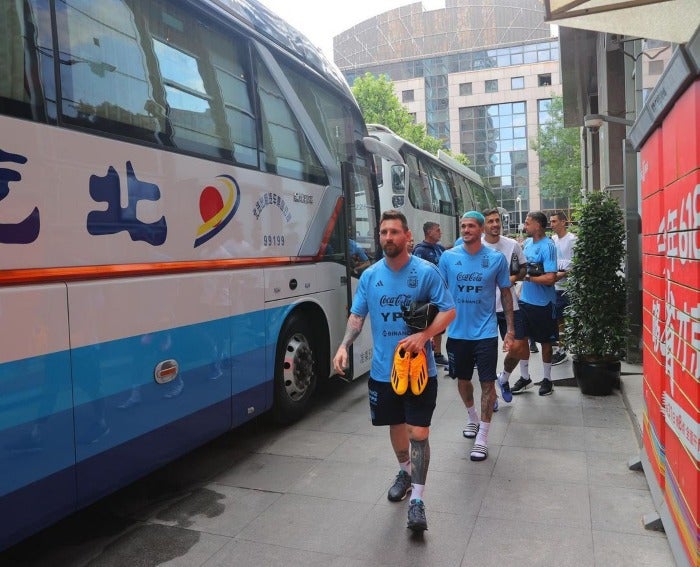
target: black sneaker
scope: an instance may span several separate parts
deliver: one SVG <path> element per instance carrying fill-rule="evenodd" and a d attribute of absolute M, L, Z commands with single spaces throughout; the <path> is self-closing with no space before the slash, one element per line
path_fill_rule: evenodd
<path fill-rule="evenodd" d="M 539 351 L 539 350 L 536 343 L 531 341 L 529 347 L 530 352 L 533 353 L 538 353 Z"/>
<path fill-rule="evenodd" d="M 436 365 L 446 367 L 448 366 L 448 359 L 442 354 L 435 354 L 434 358 Z"/>
<path fill-rule="evenodd" d="M 408 518 L 407 527 L 415 532 L 421 532 L 423 531 L 428 530 L 424 504 L 421 500 L 415 499 L 410 501 L 408 511 Z"/>
<path fill-rule="evenodd" d="M 542 396 L 551 395 L 553 391 L 553 388 L 552 381 L 548 379 L 543 379 L 541 383 L 540 382 L 539 395 Z"/>
<path fill-rule="evenodd" d="M 396 477 L 394 483 L 390 488 L 387 496 L 388 500 L 395 502 L 402 501 L 412 489 L 411 478 L 405 471 L 401 470 Z"/>
<path fill-rule="evenodd" d="M 532 382 L 531 378 L 525 379 L 521 376 L 511 388 L 511 394 L 518 394 L 532 386 Z"/>
<path fill-rule="evenodd" d="M 561 364 L 567 359 L 567 355 L 565 351 L 561 351 L 553 354 L 551 362 L 552 366 L 555 366 Z"/>

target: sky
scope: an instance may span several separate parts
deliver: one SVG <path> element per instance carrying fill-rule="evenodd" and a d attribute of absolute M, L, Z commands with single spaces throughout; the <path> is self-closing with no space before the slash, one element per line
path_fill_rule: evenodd
<path fill-rule="evenodd" d="M 340 1 L 328 0 L 258 0 L 305 35 L 327 55 L 328 59 L 333 60 L 333 37 L 353 26 L 367 19 L 394 8 L 413 3 L 416 0 L 344 0 Z M 423 6 L 428 10 L 446 7 L 444 0 L 423 0 Z"/>

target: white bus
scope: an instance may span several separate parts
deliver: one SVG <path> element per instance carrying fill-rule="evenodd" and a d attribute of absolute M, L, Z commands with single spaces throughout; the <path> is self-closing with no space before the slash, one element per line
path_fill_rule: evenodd
<path fill-rule="evenodd" d="M 369 134 L 398 152 L 404 161 L 405 167 L 385 158 L 375 157 L 376 161 L 381 210 L 393 208 L 405 213 L 417 245 L 423 238 L 423 224 L 427 221 L 440 223 L 442 231 L 442 244 L 449 248 L 459 236 L 459 220 L 462 214 L 469 210 L 481 210 L 497 207 L 495 196 L 484 184 L 479 175 L 444 152 L 439 150 L 437 157 L 400 137 L 385 126 L 370 124 L 368 128 Z"/>
<path fill-rule="evenodd" d="M 371 151 L 382 151 L 382 145 L 368 137 L 361 114 L 342 75 L 305 38 L 254 0 L 26 0 L 0 3 L 0 318 L 0 550 L 210 439 L 270 409 L 281 422 L 297 419 L 307 408 L 317 381 L 331 376 L 331 357 L 343 337 L 354 280 L 348 236 L 362 226 L 364 255 L 376 258 L 378 205 Z M 371 344 L 367 330 L 354 347 L 352 376 L 360 376 L 370 368 Z"/>

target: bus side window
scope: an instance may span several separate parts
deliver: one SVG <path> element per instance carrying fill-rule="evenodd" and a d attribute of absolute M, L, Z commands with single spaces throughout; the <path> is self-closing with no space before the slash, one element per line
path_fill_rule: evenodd
<path fill-rule="evenodd" d="M 413 206 L 414 208 L 423 210 L 425 201 L 424 194 L 424 183 L 423 176 L 419 170 L 418 160 L 416 156 L 407 152 L 405 156 L 406 164 L 409 169 L 409 201 Z"/>
<path fill-rule="evenodd" d="M 55 120 L 55 104 L 46 99 L 43 93 L 55 93 L 53 66 L 53 43 L 49 17 L 44 12 L 41 1 L 32 0 L 27 2 L 4 2 L 1 9 L 3 20 L 0 26 L 4 36 L 0 42 L 0 58 L 3 68 L 0 78 L 0 114 L 4 114 L 44 122 L 48 113 Z"/>
<path fill-rule="evenodd" d="M 256 60 L 257 90 L 260 103 L 263 132 L 264 164 L 266 170 L 283 176 L 319 184 L 327 185 L 328 181 L 325 171 L 293 114 L 282 92 L 261 60 Z"/>
<path fill-rule="evenodd" d="M 432 211 L 432 195 L 430 179 L 428 175 L 422 170 L 420 174 L 421 183 L 420 204 L 420 209 L 428 211 Z"/>
<path fill-rule="evenodd" d="M 98 3 L 83 3 L 79 9 L 70 5 L 56 4 L 61 58 L 62 113 L 66 122 L 215 158 L 257 167 L 256 119 L 249 93 L 250 76 L 246 43 L 230 30 L 202 23 L 177 5 L 155 0 L 148 3 L 117 3 L 110 6 L 113 13 L 108 25 L 100 13 L 104 8 Z"/>

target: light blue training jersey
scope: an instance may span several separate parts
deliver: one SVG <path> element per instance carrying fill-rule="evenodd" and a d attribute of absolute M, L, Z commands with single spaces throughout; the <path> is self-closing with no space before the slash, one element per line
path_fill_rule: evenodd
<path fill-rule="evenodd" d="M 373 355 L 370 374 L 372 378 L 378 381 L 389 382 L 395 349 L 398 342 L 412 333 L 402 318 L 402 306 L 408 307 L 412 301 L 429 301 L 437 305 L 440 312 L 447 311 L 455 306 L 451 295 L 436 266 L 412 255 L 409 262 L 398 271 L 393 271 L 387 264 L 385 259 L 378 261 L 362 273 L 352 304 L 351 313 L 364 318 L 369 314 L 372 329 L 373 343 Z M 435 376 L 437 372 L 430 340 L 426 344 L 426 352 L 429 376 Z"/>
<path fill-rule="evenodd" d="M 448 337 L 456 339 L 475 340 L 498 337 L 496 310 L 496 288 L 510 288 L 509 265 L 504 255 L 500 252 L 482 245 L 478 253 L 470 254 L 462 244 L 447 251 L 441 256 L 439 263 L 440 272 L 447 282 L 448 288 L 454 298 L 457 316 L 447 328 Z"/>
<path fill-rule="evenodd" d="M 527 262 L 534 262 L 542 264 L 545 272 L 557 272 L 557 253 L 555 244 L 549 237 L 545 237 L 536 242 L 531 238 L 526 239 L 524 243 L 523 249 Z M 549 286 L 527 281 L 523 281 L 520 301 L 529 304 L 543 306 L 556 302 L 556 291 L 554 285 Z"/>

